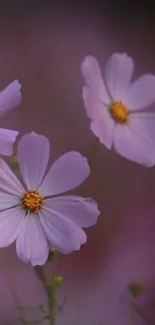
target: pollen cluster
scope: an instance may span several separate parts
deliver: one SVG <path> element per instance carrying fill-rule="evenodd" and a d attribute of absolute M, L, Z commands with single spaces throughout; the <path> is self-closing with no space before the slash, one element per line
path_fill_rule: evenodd
<path fill-rule="evenodd" d="M 124 102 L 118 101 L 112 101 L 112 103 L 110 105 L 110 112 L 114 120 L 118 123 L 123 124 L 127 122 L 128 121 L 129 113 L 128 109 L 126 107 L 123 103 Z"/>
<path fill-rule="evenodd" d="M 36 191 L 33 190 L 25 192 L 21 198 L 21 204 L 24 209 L 29 212 L 38 213 L 41 208 L 43 204 L 44 197 L 43 197 Z"/>

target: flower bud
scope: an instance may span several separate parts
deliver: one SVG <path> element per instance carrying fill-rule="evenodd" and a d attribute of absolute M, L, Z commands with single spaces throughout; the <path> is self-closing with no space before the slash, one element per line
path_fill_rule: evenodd
<path fill-rule="evenodd" d="M 131 293 L 134 298 L 135 296 L 135 298 L 139 296 L 143 293 L 144 289 L 144 285 L 139 281 L 133 281 L 128 284 L 128 289 L 130 293 Z"/>
<path fill-rule="evenodd" d="M 52 278 L 53 282 L 58 286 L 62 283 L 64 279 L 63 276 L 54 275 Z"/>

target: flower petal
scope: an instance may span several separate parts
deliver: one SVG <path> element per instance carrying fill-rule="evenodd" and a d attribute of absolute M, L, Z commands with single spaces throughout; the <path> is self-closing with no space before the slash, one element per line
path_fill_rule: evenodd
<path fill-rule="evenodd" d="M 0 247 L 6 247 L 12 244 L 16 239 L 20 231 L 21 225 L 24 219 L 25 215 L 25 211 L 19 207 L 14 207 L 16 208 L 9 209 L 2 212 L 0 212 Z"/>
<path fill-rule="evenodd" d="M 102 77 L 100 68 L 96 59 L 92 56 L 86 56 L 81 66 L 81 70 L 84 77 L 86 86 L 91 89 L 92 94 L 94 95 L 96 99 L 101 100 L 103 103 L 108 104 L 110 100 L 109 96 Z"/>
<path fill-rule="evenodd" d="M 123 156 L 128 159 L 144 165 L 151 168 L 155 163 L 155 137 L 153 136 L 155 132 L 152 120 L 151 122 L 151 117 L 145 118 L 145 114 L 143 119 L 142 116 L 140 119 L 133 114 L 132 115 L 128 125 L 117 125 L 114 136 L 114 146 L 116 150 Z"/>
<path fill-rule="evenodd" d="M 83 95 L 84 103 L 86 110 L 86 112 L 89 118 L 93 120 L 101 120 L 105 116 L 107 109 L 104 104 L 93 92 L 91 88 L 85 86 L 84 88 L 83 86 Z"/>
<path fill-rule="evenodd" d="M 81 245 L 85 243 L 87 239 L 85 232 L 75 223 L 71 220 L 72 219 L 67 218 L 57 211 L 53 209 L 53 199 L 48 199 L 50 200 L 45 201 L 45 208 L 40 211 L 39 213 L 40 221 L 44 231 L 46 237 L 51 247 L 56 249 L 58 251 L 65 254 L 74 251 L 79 250 Z"/>
<path fill-rule="evenodd" d="M 12 195 L 5 193 L 0 192 L 0 212 L 5 209 L 5 210 L 16 206 L 20 204 L 20 200 L 19 196 Z"/>
<path fill-rule="evenodd" d="M 113 141 L 114 131 L 115 127 L 115 123 L 113 119 L 109 116 L 107 114 L 107 118 L 103 119 L 100 121 L 95 121 L 91 122 L 91 129 L 94 134 L 99 138 L 101 143 L 105 145 L 108 149 L 111 149 Z"/>
<path fill-rule="evenodd" d="M 46 239 L 41 227 L 40 221 L 38 216 L 33 214 L 27 214 L 27 215 L 21 227 L 20 232 L 17 238 L 16 243 L 16 249 L 18 257 L 23 261 L 23 262 L 28 263 L 30 262 L 32 266 L 39 265 L 44 265 L 47 260 L 49 252 L 49 247 Z"/>
<path fill-rule="evenodd" d="M 87 159 L 77 152 L 68 152 L 60 157 L 52 166 L 48 173 L 46 175 L 39 189 L 39 193 L 44 196 L 54 195 L 62 193 L 70 190 L 76 187 L 77 187 L 88 177 L 90 170 L 87 160 Z"/>
<path fill-rule="evenodd" d="M 17 136 L 19 133 L 19 132 L 11 130 L 5 129 L 0 129 L 0 154 L 4 155 L 9 156 L 13 154 L 13 146 Z"/>
<path fill-rule="evenodd" d="M 3 191 L 14 195 L 21 196 L 22 193 L 26 191 L 25 190 L 15 175 L 9 167 L 2 158 L 1 160 L 0 158 L 0 189 L 4 190 Z"/>
<path fill-rule="evenodd" d="M 5 89 L 0 92 L 0 117 L 1 117 L 9 111 L 20 104 L 21 100 L 21 91 L 20 93 L 21 86 L 18 81 L 19 80 L 14 80 L 13 82 L 8 85 Z"/>
<path fill-rule="evenodd" d="M 26 185 L 28 189 L 37 189 L 39 186 L 44 176 L 47 166 L 49 158 L 49 154 L 50 148 L 48 139 L 44 136 L 36 134 L 37 133 L 32 132 L 23 136 L 20 141 L 18 146 L 17 155 L 19 159 L 19 163 L 21 172 Z"/>
<path fill-rule="evenodd" d="M 97 204 L 93 199 L 89 198 L 84 198 L 76 196 L 65 195 L 65 196 L 58 197 L 50 199 L 50 206 L 55 211 L 64 218 L 68 218 L 78 226 L 81 227 L 89 227 L 97 223 L 97 218 L 100 213 L 98 209 Z M 45 201 L 47 206 L 48 204 L 49 199 Z"/>
<path fill-rule="evenodd" d="M 130 82 L 133 74 L 134 64 L 133 59 L 130 57 L 125 53 L 115 53 L 109 58 L 105 71 L 105 78 L 108 89 L 111 95 L 113 100 L 123 100 Z"/>
<path fill-rule="evenodd" d="M 155 113 L 149 112 L 140 112 L 136 111 L 138 112 L 131 113 L 131 118 L 130 127 L 132 130 L 136 132 L 144 138 L 148 140 L 149 142 L 153 142 L 153 144 L 155 149 Z"/>
<path fill-rule="evenodd" d="M 142 76 L 137 80 L 132 83 L 131 84 L 128 89 L 128 91 L 125 98 L 125 102 L 129 109 L 132 110 L 136 110 L 140 109 L 147 108 L 154 102 L 155 102 L 155 76 L 147 74 L 146 74 Z"/>

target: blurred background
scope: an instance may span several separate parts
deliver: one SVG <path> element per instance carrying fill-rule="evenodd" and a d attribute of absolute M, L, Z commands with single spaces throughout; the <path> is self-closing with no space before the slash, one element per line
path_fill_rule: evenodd
<path fill-rule="evenodd" d="M 89 128 L 89 121 L 85 112 L 81 95 L 82 91 L 83 80 L 80 70 L 80 66 L 85 56 L 90 54 L 95 56 L 103 69 L 109 56 L 114 52 L 126 52 L 135 59 L 135 77 L 147 72 L 155 73 L 154 3 L 144 2 L 124 2 L 112 0 L 106 1 L 45 1 L 12 1 L 0 2 L 0 84 L 1 90 L 14 79 L 18 79 L 22 85 L 22 101 L 21 106 L 7 114 L 1 121 L 1 127 L 19 130 L 22 134 L 33 130 L 47 136 L 51 142 L 51 161 L 55 160 L 60 155 L 69 150 L 76 150 L 88 157 L 95 139 Z M 143 296 L 139 303 L 145 313 L 155 322 L 155 168 L 148 169 L 127 161 L 115 153 L 107 150 L 104 146 L 100 145 L 96 154 L 89 179 L 85 183 L 83 195 L 92 197 L 97 200 L 101 213 L 97 225 L 87 230 L 88 242 L 80 251 L 61 258 L 59 265 L 59 274 L 63 275 L 65 279 L 60 292 L 59 301 L 60 305 L 67 296 L 65 304 L 57 316 L 57 325 L 128 325 L 129 300 L 127 287 L 129 282 L 133 280 L 143 281 L 145 288 Z M 20 262 L 16 256 L 14 245 L 0 252 L 0 324 L 16 325 L 21 324 L 17 307 L 17 300 L 27 308 L 23 310 L 26 321 L 36 321 L 42 317 L 37 305 L 46 303 L 46 296 L 31 267 Z M 135 312 L 130 324 L 145 324 L 149 321 Z M 50 273 L 50 266 L 46 271 Z M 46 320 L 43 324 L 49 324 Z"/>

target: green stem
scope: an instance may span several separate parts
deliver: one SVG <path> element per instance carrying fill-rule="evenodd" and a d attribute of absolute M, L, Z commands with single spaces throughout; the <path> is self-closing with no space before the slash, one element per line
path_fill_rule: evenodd
<path fill-rule="evenodd" d="M 49 307 L 49 311 L 50 325 L 55 325 L 56 309 L 56 297 L 57 293 L 55 289 L 56 289 L 54 285 L 52 287 L 52 285 L 47 288 L 48 293 Z"/>
<path fill-rule="evenodd" d="M 43 285 L 43 286 L 46 291 L 48 298 L 49 311 L 49 315 L 50 325 L 54 325 L 55 324 L 56 308 L 56 299 L 57 291 L 55 286 L 53 282 L 50 284 L 48 284 L 44 271 L 43 267 L 39 266 L 35 266 L 34 269 L 38 278 Z"/>
<path fill-rule="evenodd" d="M 38 278 L 43 285 L 45 289 L 46 291 L 47 289 L 47 281 L 44 271 L 43 267 L 42 267 L 38 265 L 34 267 L 35 272 Z"/>

